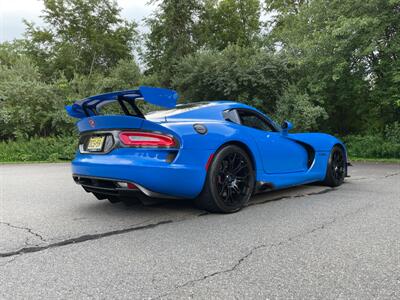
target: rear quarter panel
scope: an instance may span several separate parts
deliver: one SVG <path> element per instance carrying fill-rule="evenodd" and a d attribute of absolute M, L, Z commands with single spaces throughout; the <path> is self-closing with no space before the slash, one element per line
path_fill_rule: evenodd
<path fill-rule="evenodd" d="M 210 150 L 210 153 L 215 153 L 219 148 L 225 144 L 233 142 L 238 142 L 246 145 L 252 157 L 257 173 L 262 171 L 261 155 L 254 139 L 250 135 L 246 133 L 246 127 L 231 122 L 223 121 L 215 121 L 211 120 L 207 121 L 203 121 L 196 122 L 187 122 L 165 123 L 164 126 L 177 133 L 180 137 L 181 143 L 182 141 L 181 147 L 186 150 Z M 207 127 L 207 134 L 200 134 L 195 131 L 194 124 L 201 124 Z"/>

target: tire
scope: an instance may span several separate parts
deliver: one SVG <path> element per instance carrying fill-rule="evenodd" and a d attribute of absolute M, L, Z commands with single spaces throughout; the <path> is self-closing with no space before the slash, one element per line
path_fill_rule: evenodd
<path fill-rule="evenodd" d="M 208 170 L 207 175 L 203 189 L 200 195 L 195 201 L 198 207 L 210 212 L 223 213 L 231 213 L 239 211 L 242 207 L 248 203 L 254 189 L 255 181 L 254 169 L 250 158 L 246 152 L 240 147 L 233 145 L 228 145 L 220 150 L 216 153 Z"/>
<path fill-rule="evenodd" d="M 341 185 L 344 181 L 346 170 L 346 161 L 345 154 L 343 150 L 340 146 L 334 146 L 331 151 L 330 156 L 328 162 L 326 174 L 323 184 L 332 187 L 336 187 Z"/>

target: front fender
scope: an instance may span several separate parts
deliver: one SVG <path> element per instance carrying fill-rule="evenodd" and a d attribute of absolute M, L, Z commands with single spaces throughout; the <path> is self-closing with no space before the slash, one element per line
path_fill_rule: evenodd
<path fill-rule="evenodd" d="M 334 145 L 339 144 L 346 150 L 346 148 L 342 141 L 335 137 L 331 135 L 323 133 L 297 133 L 293 134 L 289 134 L 288 137 L 289 138 L 293 140 L 305 143 L 311 146 L 317 152 L 322 152 L 331 151 Z"/>
<path fill-rule="evenodd" d="M 344 143 L 339 139 L 331 135 L 323 133 L 297 133 L 295 134 L 289 134 L 288 137 L 296 141 L 305 143 L 309 145 L 313 148 L 315 152 L 330 152 L 335 145 L 339 145 L 343 148 L 345 156 L 346 162 L 346 176 L 348 176 L 348 171 L 347 167 L 348 163 L 348 155 L 346 147 Z"/>

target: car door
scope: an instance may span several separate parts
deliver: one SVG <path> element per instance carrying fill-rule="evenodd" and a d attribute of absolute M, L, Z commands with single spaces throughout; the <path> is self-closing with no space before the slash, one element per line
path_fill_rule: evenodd
<path fill-rule="evenodd" d="M 246 127 L 249 134 L 255 139 L 262 156 L 263 168 L 266 173 L 280 173 L 305 172 L 307 168 L 308 155 L 306 149 L 298 143 L 283 135 L 266 117 L 254 110 L 248 109 L 237 109 L 237 112 L 241 125 Z"/>

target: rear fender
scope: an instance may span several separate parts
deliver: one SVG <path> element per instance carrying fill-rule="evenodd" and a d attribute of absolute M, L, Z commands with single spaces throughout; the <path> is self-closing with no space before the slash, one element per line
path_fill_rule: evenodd
<path fill-rule="evenodd" d="M 183 148 L 187 149 L 206 150 L 210 150 L 210 153 L 214 153 L 223 145 L 229 143 L 239 142 L 246 145 L 254 161 L 256 170 L 262 170 L 262 166 L 257 162 L 261 161 L 261 154 L 259 151 L 254 139 L 249 135 L 244 134 L 241 127 L 239 125 L 229 122 L 224 122 L 204 121 L 196 123 L 190 122 L 184 122 L 168 123 L 162 124 L 166 127 L 177 133 L 180 136 Z M 195 124 L 201 124 L 205 126 L 207 130 L 206 134 L 201 134 L 196 131 L 194 127 Z"/>

